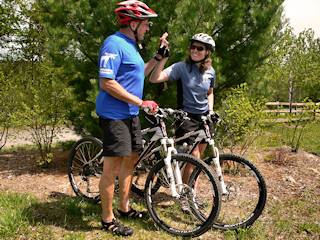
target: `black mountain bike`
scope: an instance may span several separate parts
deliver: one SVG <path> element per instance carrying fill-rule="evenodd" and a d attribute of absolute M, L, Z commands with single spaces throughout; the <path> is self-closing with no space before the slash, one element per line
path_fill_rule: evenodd
<path fill-rule="evenodd" d="M 197 145 L 204 139 L 211 146 L 211 154 L 203 160 L 206 163 L 216 172 L 222 192 L 222 204 L 220 213 L 212 227 L 223 230 L 232 230 L 247 227 L 253 224 L 260 216 L 265 206 L 267 198 L 267 187 L 263 176 L 257 167 L 250 161 L 242 156 L 231 153 L 222 153 L 220 154 L 210 133 L 208 124 L 213 123 L 221 122 L 219 115 L 215 113 L 214 115 L 202 116 L 203 129 L 196 131 L 192 131 L 179 138 L 174 138 L 175 144 L 191 136 L 197 136 L 191 148 L 186 152 L 190 155 Z M 188 119 L 187 113 L 181 110 L 175 110 L 174 115 L 174 121 Z M 143 194 L 143 186 L 138 181 L 133 183 L 133 190 L 142 196 Z M 153 157 L 155 162 L 160 153 L 158 152 L 162 148 L 153 148 L 154 153 Z M 141 130 L 145 134 L 155 131 L 152 127 Z M 196 170 L 191 177 L 196 179 Z M 152 190 L 157 192 L 157 184 Z M 144 172 L 140 171 L 140 177 L 142 178 Z M 157 124 L 157 122 L 148 121 L 153 124 Z M 197 192 L 201 188 L 198 185 Z"/>

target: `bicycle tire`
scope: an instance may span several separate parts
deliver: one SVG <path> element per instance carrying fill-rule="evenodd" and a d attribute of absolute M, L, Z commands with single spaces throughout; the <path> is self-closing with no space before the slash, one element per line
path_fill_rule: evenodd
<path fill-rule="evenodd" d="M 131 190 L 141 197 L 144 197 L 145 184 L 147 176 L 150 170 L 155 163 L 162 159 L 160 152 L 157 151 L 146 159 L 142 159 L 140 163 L 138 164 L 134 170 L 132 183 Z M 155 193 L 160 187 L 161 183 L 159 182 L 153 186 L 152 192 Z M 142 135 L 142 137 L 145 142 L 145 144 L 149 143 L 150 139 L 146 135 Z"/>
<path fill-rule="evenodd" d="M 254 164 L 245 158 L 239 155 L 228 153 L 222 153 L 219 157 L 223 177 L 229 194 L 227 195 L 222 195 L 222 202 L 219 216 L 213 225 L 213 228 L 224 230 L 234 230 L 240 228 L 245 228 L 252 225 L 260 216 L 265 206 L 267 199 L 267 186 L 262 174 Z M 215 170 L 214 164 L 212 164 L 212 157 L 209 157 L 203 160 Z"/>
<path fill-rule="evenodd" d="M 177 161 L 178 165 L 192 164 L 200 173 L 198 176 L 198 186 L 202 186 L 197 193 L 191 191 L 194 189 L 192 188 L 193 182 L 189 180 L 188 184 L 184 184 L 176 187 L 180 197 L 178 198 L 172 197 L 171 190 L 168 185 L 169 183 L 168 178 L 166 178 L 166 167 L 163 160 L 160 161 L 151 169 L 146 181 L 145 190 L 145 202 L 150 216 L 153 220 L 160 228 L 169 233 L 176 236 L 189 237 L 195 237 L 201 235 L 211 228 L 214 222 L 217 218 L 219 214 L 221 202 L 221 194 L 220 185 L 214 173 L 210 167 L 202 161 L 188 154 L 174 154 L 172 157 L 172 162 Z M 153 185 L 160 179 L 161 183 L 161 187 L 154 194 L 152 191 Z M 204 207 L 200 207 L 195 200 L 196 197 L 200 198 L 208 204 Z M 205 219 L 199 219 L 197 214 L 193 213 L 200 211 L 205 216 Z M 182 204 L 188 204 L 189 210 L 182 210 Z M 180 170 L 182 174 L 183 168 Z"/>
<path fill-rule="evenodd" d="M 99 190 L 99 183 L 103 168 L 102 153 L 102 141 L 94 137 L 89 136 L 81 139 L 75 143 L 70 153 L 68 167 L 68 175 L 70 183 L 76 195 L 80 196 L 86 200 L 92 202 L 97 203 L 101 201 Z"/>

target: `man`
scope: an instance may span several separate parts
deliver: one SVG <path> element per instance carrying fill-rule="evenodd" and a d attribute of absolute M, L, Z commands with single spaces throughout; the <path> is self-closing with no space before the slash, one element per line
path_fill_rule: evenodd
<path fill-rule="evenodd" d="M 133 170 L 138 158 L 138 153 L 142 146 L 141 128 L 138 116 L 140 107 L 148 108 L 152 112 L 156 112 L 159 106 L 153 101 L 142 101 L 144 81 L 144 77 L 149 74 L 164 55 L 168 55 L 169 52 L 163 48 L 159 49 L 155 56 L 145 64 L 134 44 L 144 39 L 145 33 L 150 30 L 148 19 L 150 18 L 157 17 L 157 14 L 145 4 L 139 1 L 125 1 L 117 4 L 121 6 L 114 10 L 120 22 L 120 30 L 106 39 L 101 47 L 99 57 L 99 72 L 100 92 L 97 97 L 96 104 L 96 111 L 99 117 L 99 122 L 103 132 L 103 149 L 104 161 L 103 172 L 99 186 L 101 198 L 102 211 L 101 222 L 104 229 L 118 235 L 128 236 L 133 234 L 133 229 L 122 224 L 116 220 L 113 211 L 112 204 L 114 193 L 115 182 L 117 175 L 119 182 L 119 200 L 118 213 L 119 217 L 142 218 L 147 213 L 139 212 L 130 208 L 129 203 L 129 197 L 132 180 Z"/>

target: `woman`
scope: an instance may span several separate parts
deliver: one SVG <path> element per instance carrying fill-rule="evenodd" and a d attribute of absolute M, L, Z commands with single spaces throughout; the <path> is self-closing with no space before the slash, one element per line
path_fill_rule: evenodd
<path fill-rule="evenodd" d="M 168 59 L 167 57 L 161 59 L 150 76 L 150 82 L 155 83 L 161 83 L 159 82 L 178 80 L 178 108 L 180 108 L 187 112 L 190 120 L 185 120 L 182 124 L 178 123 L 178 128 L 176 132 L 177 137 L 181 136 L 188 132 L 201 129 L 201 116 L 213 112 L 214 98 L 213 89 L 215 86 L 215 71 L 212 66 L 212 61 L 210 57 L 215 48 L 215 42 L 208 34 L 198 33 L 193 36 L 190 40 L 189 56 L 186 61 L 176 63 L 163 70 L 164 65 Z M 195 157 L 200 158 L 206 147 L 207 143 L 201 143 L 196 147 L 192 153 Z M 189 168 L 184 171 L 183 182 L 187 182 L 188 178 L 193 170 Z M 190 148 L 196 137 L 194 136 L 183 141 L 188 144 L 188 148 Z"/>

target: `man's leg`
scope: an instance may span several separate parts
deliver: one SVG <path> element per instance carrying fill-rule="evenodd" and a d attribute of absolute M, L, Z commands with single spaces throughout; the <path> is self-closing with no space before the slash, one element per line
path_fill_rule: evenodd
<path fill-rule="evenodd" d="M 114 193 L 115 183 L 116 178 L 118 175 L 120 171 L 123 160 L 124 157 L 104 157 L 104 161 L 103 172 L 100 180 L 99 187 L 101 199 L 102 211 L 102 215 L 101 217 L 103 221 L 107 223 L 112 221 L 114 219 L 114 215 L 112 205 Z"/>
<path fill-rule="evenodd" d="M 133 171 L 138 159 L 138 154 L 137 152 L 133 152 L 131 157 L 124 157 L 121 167 L 118 180 L 119 180 L 119 198 L 120 200 L 118 209 L 123 212 L 128 212 L 130 209 L 129 203 L 130 193 L 132 183 Z"/>

